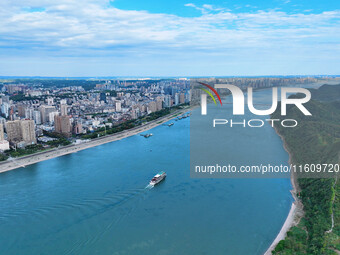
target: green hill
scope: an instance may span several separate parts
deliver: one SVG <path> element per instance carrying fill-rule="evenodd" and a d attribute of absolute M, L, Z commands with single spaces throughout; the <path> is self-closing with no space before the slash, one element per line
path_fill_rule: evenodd
<path fill-rule="evenodd" d="M 336 251 L 340 251 L 340 185 L 335 174 L 331 177 L 328 175 L 320 176 L 326 178 L 307 178 L 311 174 L 301 173 L 296 175 L 300 193 L 299 199 L 302 201 L 305 213 L 298 226 L 292 228 L 287 234 L 287 238 L 279 243 L 273 253 L 282 255 L 293 254 L 314 254 L 318 255 L 327 254 L 337 254 Z M 332 86 L 328 85 L 324 85 L 317 90 L 311 90 L 312 96 L 312 100 L 305 105 L 308 110 L 312 113 L 312 116 L 304 116 L 296 107 L 291 105 L 287 107 L 287 119 L 294 119 L 298 121 L 298 126 L 294 128 L 285 128 L 278 125 L 276 129 L 283 137 L 292 156 L 292 163 L 297 165 L 309 163 L 313 163 L 318 164 L 322 163 L 333 164 L 340 163 L 340 85 Z M 282 119 L 279 107 L 276 112 L 272 114 L 272 118 L 278 119 Z M 330 233 L 326 232 L 332 228 L 332 214 L 334 214 L 334 227 Z"/>
<path fill-rule="evenodd" d="M 338 85 L 329 85 L 325 84 L 318 89 L 310 89 L 312 96 L 312 97 L 314 100 L 330 102 L 331 101 L 340 101 L 340 84 Z"/>

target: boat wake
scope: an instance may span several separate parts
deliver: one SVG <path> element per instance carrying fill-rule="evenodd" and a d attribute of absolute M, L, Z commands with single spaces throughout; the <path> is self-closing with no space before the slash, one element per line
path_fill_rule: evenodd
<path fill-rule="evenodd" d="M 154 185 L 150 184 L 149 184 L 144 188 L 146 189 L 150 189 L 154 188 Z"/>
<path fill-rule="evenodd" d="M 0 221 L 7 221 L 12 218 L 17 218 L 10 221 L 22 224 L 25 222 L 48 222 L 48 224 L 39 226 L 39 232 L 32 230 L 30 233 L 33 238 L 37 238 L 42 235 L 53 235 L 59 237 L 65 233 L 70 233 L 79 226 L 85 229 L 78 239 L 62 248 L 61 254 L 69 255 L 74 254 L 81 254 L 84 249 L 90 249 L 105 237 L 117 231 L 116 227 L 122 221 L 126 220 L 147 198 L 149 191 L 155 186 L 150 184 L 146 186 L 134 189 L 109 191 L 103 194 L 102 193 L 90 198 L 74 197 L 55 203 L 47 203 L 41 206 L 32 207 L 32 210 L 24 210 L 19 208 L 14 212 L 5 212 L 0 211 Z M 21 242 L 26 238 L 22 233 L 18 233 L 12 241 L 8 243 L 8 247 L 14 247 L 16 242 Z"/>

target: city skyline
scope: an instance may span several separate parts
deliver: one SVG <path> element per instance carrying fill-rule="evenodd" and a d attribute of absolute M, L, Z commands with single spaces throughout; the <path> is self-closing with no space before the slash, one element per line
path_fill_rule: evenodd
<path fill-rule="evenodd" d="M 340 63 L 339 35 L 340 29 L 340 4 L 333 1 L 320 2 L 316 1 L 237 1 L 224 2 L 188 1 L 178 0 L 167 3 L 152 1 L 110 1 L 88 0 L 79 3 L 75 1 L 66 1 L 28 0 L 23 4 L 19 1 L 3 1 L 0 5 L 1 9 L 0 18 L 3 25 L 0 29 L 1 76 L 42 76 L 65 77 L 128 76 L 251 76 L 274 75 L 339 75 L 337 67 Z"/>
<path fill-rule="evenodd" d="M 116 127 L 126 122 L 131 123 L 121 128 L 131 128 L 131 125 L 137 126 L 151 118 L 164 115 L 172 108 L 177 108 L 189 103 L 189 82 L 186 78 L 177 80 L 149 81 L 132 81 L 128 82 L 116 80 L 96 81 L 71 81 L 70 86 L 61 85 L 55 80 L 46 80 L 42 83 L 35 80 L 28 80 L 22 83 L 0 82 L 0 152 L 18 148 L 31 150 L 33 148 L 40 150 L 44 148 L 61 144 L 69 144 L 72 139 L 76 137 L 94 138 L 120 131 Z M 67 83 L 66 79 L 60 82 Z"/>

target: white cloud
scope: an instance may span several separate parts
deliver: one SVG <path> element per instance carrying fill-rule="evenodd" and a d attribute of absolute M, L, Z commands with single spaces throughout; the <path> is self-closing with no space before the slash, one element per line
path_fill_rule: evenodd
<path fill-rule="evenodd" d="M 292 54 L 304 56 L 310 55 L 316 52 L 332 52 L 333 56 L 339 56 L 340 52 L 338 47 L 340 39 L 340 11 L 332 11 L 316 14 L 310 13 L 288 14 L 279 10 L 236 13 L 206 4 L 200 7 L 190 3 L 185 5 L 201 11 L 202 15 L 198 17 L 183 17 L 167 14 L 154 14 L 144 11 L 130 11 L 117 9 L 109 5 L 109 1 L 93 0 L 60 0 L 56 1 L 40 0 L 2 0 L 0 4 L 0 55 L 6 55 L 5 48 L 11 48 L 11 54 L 16 50 L 21 53 L 31 54 L 47 52 L 51 54 L 63 54 L 67 56 L 99 55 L 104 56 L 139 56 L 185 54 L 202 54 L 207 55 L 241 57 L 236 54 L 242 54 L 246 58 L 251 51 L 253 56 L 282 54 L 287 55 Z M 30 8 L 42 8 L 43 11 L 35 12 L 26 11 Z"/>
<path fill-rule="evenodd" d="M 229 9 L 223 8 L 219 8 L 209 4 L 203 4 L 202 7 L 200 7 L 192 3 L 188 3 L 183 6 L 190 7 L 191 7 L 201 12 L 202 14 L 206 14 L 210 12 L 226 11 L 230 11 Z"/>
<path fill-rule="evenodd" d="M 207 9 L 209 9 L 204 7 L 199 7 L 196 5 L 192 3 L 187 3 L 189 4 L 185 4 L 184 6 L 189 7 L 191 7 L 203 13 L 207 13 Z"/>

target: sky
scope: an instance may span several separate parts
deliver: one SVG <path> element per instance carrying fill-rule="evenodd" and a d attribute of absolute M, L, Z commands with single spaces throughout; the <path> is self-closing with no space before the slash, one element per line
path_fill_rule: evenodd
<path fill-rule="evenodd" d="M 340 1 L 334 0 L 216 0 L 212 1 L 204 0 L 113 0 L 0 0 L 0 76 L 100 77 L 111 76 L 157 77 L 162 76 L 250 76 L 273 75 L 340 75 Z"/>

